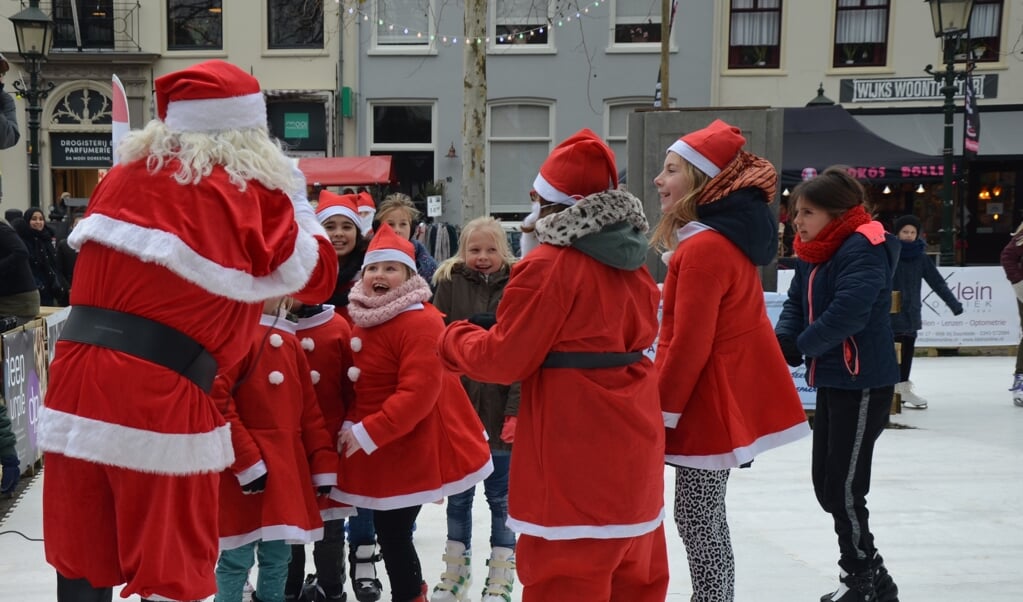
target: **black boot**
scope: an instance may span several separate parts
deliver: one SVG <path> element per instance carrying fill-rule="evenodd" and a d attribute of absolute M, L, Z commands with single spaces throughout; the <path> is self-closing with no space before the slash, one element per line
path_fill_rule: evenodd
<path fill-rule="evenodd" d="M 899 602 L 898 595 L 898 587 L 889 573 L 880 554 L 876 552 L 871 562 L 870 567 L 874 589 L 876 594 L 877 602 Z M 834 592 L 821 597 L 821 602 L 833 602 Z"/>
<path fill-rule="evenodd" d="M 381 597 L 382 584 L 377 577 L 375 563 L 382 558 L 376 551 L 376 545 L 360 545 L 351 550 L 349 556 L 349 565 L 352 587 L 358 602 L 377 602 Z"/>
<path fill-rule="evenodd" d="M 112 602 L 112 588 L 94 588 L 87 579 L 69 579 L 57 573 L 57 602 Z"/>
<path fill-rule="evenodd" d="M 873 582 L 874 570 L 868 569 L 857 573 L 849 574 L 843 571 L 840 575 L 840 585 L 837 591 L 826 594 L 820 598 L 821 602 L 877 602 L 877 596 Z"/>

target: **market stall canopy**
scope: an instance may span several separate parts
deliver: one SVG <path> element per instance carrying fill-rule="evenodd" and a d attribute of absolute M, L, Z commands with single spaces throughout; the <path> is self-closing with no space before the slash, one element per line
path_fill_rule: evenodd
<path fill-rule="evenodd" d="M 784 126 L 782 178 L 782 186 L 791 187 L 832 165 L 841 164 L 853 168 L 856 179 L 876 184 L 916 183 L 941 180 L 943 175 L 943 157 L 918 153 L 892 143 L 876 135 L 858 121 L 843 108 L 837 105 L 784 109 Z"/>
<path fill-rule="evenodd" d="M 304 174 L 308 184 L 325 186 L 340 185 L 363 186 L 393 183 L 392 157 L 388 155 L 375 155 L 373 156 L 324 157 L 304 157 L 298 159 L 298 167 Z"/>

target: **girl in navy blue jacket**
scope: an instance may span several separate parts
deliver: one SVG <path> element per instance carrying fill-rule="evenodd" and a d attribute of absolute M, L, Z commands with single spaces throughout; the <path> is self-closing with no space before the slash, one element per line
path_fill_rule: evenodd
<path fill-rule="evenodd" d="M 899 374 L 889 316 L 893 273 L 899 254 L 898 242 L 863 210 L 864 188 L 841 167 L 831 167 L 815 178 L 803 182 L 793 190 L 795 238 L 794 247 L 799 262 L 775 330 L 787 362 L 795 367 L 807 360 L 807 382 L 817 388 L 812 451 L 812 477 L 816 496 L 823 509 L 832 515 L 840 549 L 840 586 L 821 600 L 839 602 L 897 601 L 897 589 L 877 552 L 869 526 L 865 496 L 869 490 L 874 443 L 887 424 L 892 397 Z"/>

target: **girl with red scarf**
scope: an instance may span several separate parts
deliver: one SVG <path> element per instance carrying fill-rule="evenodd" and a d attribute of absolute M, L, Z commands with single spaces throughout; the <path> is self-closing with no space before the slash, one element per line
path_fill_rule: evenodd
<path fill-rule="evenodd" d="M 817 388 L 812 454 L 812 476 L 816 496 L 823 509 L 832 515 L 840 549 L 840 585 L 835 592 L 824 596 L 821 601 L 844 602 L 896 602 L 897 588 L 877 552 L 869 525 L 865 497 L 869 490 L 874 443 L 888 422 L 889 409 L 899 374 L 889 316 L 893 273 L 898 261 L 899 242 L 863 209 L 864 188 L 841 167 L 831 167 L 815 178 L 801 183 L 793 190 L 795 237 L 794 248 L 799 261 L 775 331 L 787 362 L 795 367 L 807 361 L 807 383 Z"/>

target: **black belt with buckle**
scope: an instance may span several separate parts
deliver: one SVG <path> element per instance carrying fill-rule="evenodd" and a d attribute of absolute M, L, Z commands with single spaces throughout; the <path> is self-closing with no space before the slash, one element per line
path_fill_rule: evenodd
<path fill-rule="evenodd" d="M 59 339 L 103 347 L 131 355 L 165 367 L 190 380 L 209 394 L 218 369 L 214 357 L 197 342 L 182 332 L 153 320 L 124 312 L 88 306 L 73 306 Z"/>
<path fill-rule="evenodd" d="M 543 368 L 560 368 L 593 369 L 619 367 L 639 362 L 644 357 L 641 351 L 629 352 L 549 352 L 542 365 Z"/>

